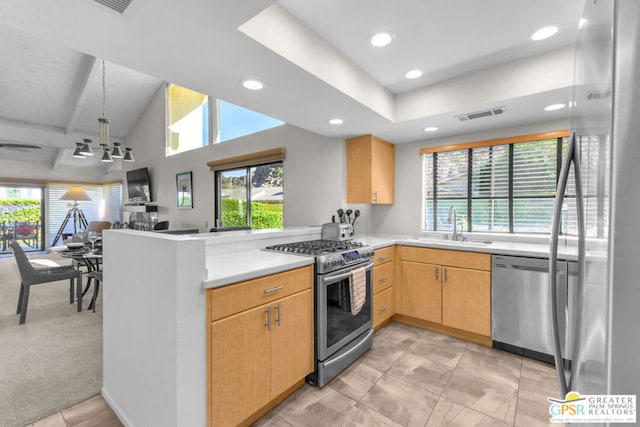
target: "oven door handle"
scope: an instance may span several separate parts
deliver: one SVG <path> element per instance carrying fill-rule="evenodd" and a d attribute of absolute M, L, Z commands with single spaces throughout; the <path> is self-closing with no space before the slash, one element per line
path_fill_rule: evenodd
<path fill-rule="evenodd" d="M 325 367 L 328 367 L 336 363 L 342 359 L 349 356 L 349 355 L 358 350 L 364 344 L 365 344 L 367 339 L 374 333 L 373 329 L 371 329 L 367 332 L 366 336 L 361 339 L 361 341 L 352 348 L 343 354 L 334 359 L 329 361 L 325 363 Z"/>
<path fill-rule="evenodd" d="M 326 284 L 333 282 L 338 281 L 351 276 L 352 272 L 346 272 L 348 273 L 343 273 L 339 275 L 328 277 L 323 278 L 323 283 Z M 364 267 L 362 267 L 366 270 L 368 270 L 373 267 L 374 263 L 370 263 Z"/>

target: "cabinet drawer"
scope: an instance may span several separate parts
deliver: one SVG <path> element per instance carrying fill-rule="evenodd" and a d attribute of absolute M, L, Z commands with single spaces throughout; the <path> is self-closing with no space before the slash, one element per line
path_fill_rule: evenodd
<path fill-rule="evenodd" d="M 393 285 L 394 281 L 394 263 L 386 263 L 382 265 L 375 266 L 373 270 L 373 293 L 376 294 L 381 291 Z"/>
<path fill-rule="evenodd" d="M 395 305 L 394 290 L 392 286 L 373 296 L 373 326 L 374 328 L 392 316 L 395 312 Z"/>
<path fill-rule="evenodd" d="M 482 253 L 468 252 L 414 247 L 408 246 L 402 246 L 402 261 L 408 261 L 440 265 L 488 271 L 491 269 L 491 255 Z"/>
<path fill-rule="evenodd" d="M 374 261 L 374 265 L 381 265 L 393 261 L 394 246 L 391 246 L 375 250 Z"/>
<path fill-rule="evenodd" d="M 311 288 L 313 281 L 313 267 L 309 266 L 271 275 L 210 290 L 208 295 L 212 321 L 216 320 L 283 297 Z"/>

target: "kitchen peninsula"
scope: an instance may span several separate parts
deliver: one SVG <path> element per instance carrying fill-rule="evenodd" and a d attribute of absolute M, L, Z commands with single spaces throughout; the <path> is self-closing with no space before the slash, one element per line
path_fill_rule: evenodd
<path fill-rule="evenodd" d="M 185 235 L 173 235 L 132 230 L 109 230 L 104 233 L 104 378 L 103 395 L 120 418 L 129 426 L 173 426 L 178 425 L 207 426 L 207 313 L 206 290 L 312 265 L 314 258 L 262 251 L 268 245 L 320 238 L 321 227 L 300 227 L 281 230 L 247 231 Z M 377 249 L 397 245 L 408 247 L 450 249 L 467 252 L 494 253 L 543 257 L 547 255 L 547 245 L 540 243 L 495 242 L 491 244 L 469 242 L 465 244 L 405 236 L 388 236 L 374 235 L 355 237 Z"/>
<path fill-rule="evenodd" d="M 205 426 L 207 401 L 206 358 L 206 287 L 217 287 L 313 264 L 312 258 L 261 251 L 264 246 L 290 241 L 320 238 L 320 227 L 303 227 L 283 230 L 176 235 L 130 230 L 109 231 L 104 233 L 104 293 L 103 299 L 104 369 L 103 396 L 125 424 L 133 426 Z"/>

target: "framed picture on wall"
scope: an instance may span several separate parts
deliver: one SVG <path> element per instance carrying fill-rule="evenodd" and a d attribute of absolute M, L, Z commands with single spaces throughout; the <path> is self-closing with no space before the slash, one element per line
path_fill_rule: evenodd
<path fill-rule="evenodd" d="M 192 172 L 190 171 L 188 172 L 180 173 L 176 175 L 177 195 L 177 209 L 189 209 L 193 208 L 192 183 Z"/>

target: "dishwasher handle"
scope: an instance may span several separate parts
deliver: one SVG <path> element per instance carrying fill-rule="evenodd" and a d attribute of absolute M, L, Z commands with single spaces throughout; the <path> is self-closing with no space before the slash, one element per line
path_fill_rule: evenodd
<path fill-rule="evenodd" d="M 541 266 L 537 266 L 518 264 L 510 264 L 512 263 L 507 264 L 495 263 L 493 267 L 500 268 L 504 268 L 508 269 L 510 268 L 518 270 L 530 271 L 535 272 L 548 273 L 549 271 L 548 263 L 546 260 Z M 556 273 L 560 274 L 563 272 L 562 268 L 558 267 L 556 269 Z"/>

